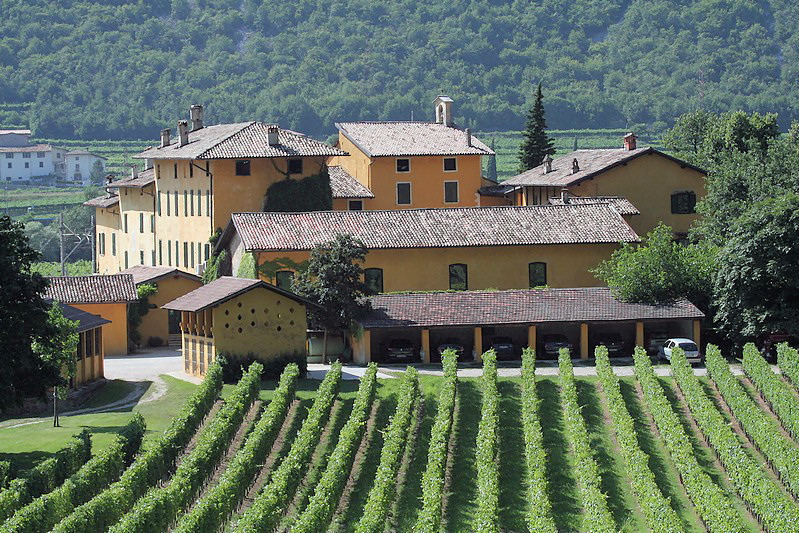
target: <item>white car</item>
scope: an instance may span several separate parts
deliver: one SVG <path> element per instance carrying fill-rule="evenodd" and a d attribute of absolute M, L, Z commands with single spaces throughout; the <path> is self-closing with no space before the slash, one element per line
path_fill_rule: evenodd
<path fill-rule="evenodd" d="M 698 346 L 691 339 L 683 338 L 672 338 L 667 340 L 666 340 L 660 349 L 660 356 L 669 361 L 671 360 L 672 350 L 677 347 L 681 348 L 685 354 L 686 358 L 689 363 L 701 363 L 701 356 Z"/>

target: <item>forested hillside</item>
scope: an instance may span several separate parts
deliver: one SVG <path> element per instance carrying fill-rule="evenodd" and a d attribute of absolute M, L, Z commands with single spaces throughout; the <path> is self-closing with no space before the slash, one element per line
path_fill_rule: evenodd
<path fill-rule="evenodd" d="M 371 0 L 205 0 L 105 1 L 0 0 L 0 126 L 31 126 L 38 137 L 135 139 L 157 137 L 157 129 L 186 116 L 190 103 L 205 103 L 210 122 L 250 119 L 277 121 L 284 126 L 320 136 L 332 133 L 334 120 L 430 118 L 433 96 L 443 91 L 455 98 L 458 122 L 485 131 L 519 129 L 535 83 L 544 82 L 549 126 L 556 128 L 624 127 L 644 123 L 661 130 L 683 112 L 702 107 L 715 112 L 736 109 L 780 112 L 783 125 L 798 115 L 791 104 L 799 98 L 799 7 L 794 0 L 449 0 L 375 2 Z"/>

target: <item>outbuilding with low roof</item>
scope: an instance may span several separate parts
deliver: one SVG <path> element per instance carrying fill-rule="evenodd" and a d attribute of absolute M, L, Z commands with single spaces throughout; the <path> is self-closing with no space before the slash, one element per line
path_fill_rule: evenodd
<path fill-rule="evenodd" d="M 103 327 L 112 322 L 97 315 L 92 314 L 70 305 L 59 303 L 64 317 L 76 323 L 76 328 L 79 338 L 75 353 L 76 367 L 75 375 L 70 379 L 70 388 L 76 388 L 84 384 L 104 377 Z"/>

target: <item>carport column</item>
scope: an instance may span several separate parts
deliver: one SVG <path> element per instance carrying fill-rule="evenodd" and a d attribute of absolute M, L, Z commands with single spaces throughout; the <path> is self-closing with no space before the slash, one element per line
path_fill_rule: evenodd
<path fill-rule="evenodd" d="M 473 351 L 474 355 L 474 359 L 477 363 L 482 362 L 482 327 L 474 327 L 474 347 Z"/>
<path fill-rule="evenodd" d="M 371 335 L 370 330 L 364 328 L 359 339 L 353 336 L 353 358 L 355 363 L 366 365 L 371 361 Z"/>
<path fill-rule="evenodd" d="M 644 348 L 644 325 L 642 321 L 636 321 L 636 330 L 635 345 Z"/>
<path fill-rule="evenodd" d="M 701 349 L 701 340 L 700 336 L 701 332 L 700 327 L 701 323 L 700 320 L 693 320 L 693 339 L 696 345 Z"/>
<path fill-rule="evenodd" d="M 589 356 L 588 333 L 588 323 L 581 323 L 580 328 L 580 356 L 582 360 L 587 360 Z"/>
<path fill-rule="evenodd" d="M 425 328 L 421 330 L 421 346 L 423 362 L 427 364 L 431 362 L 430 343 L 430 330 Z"/>
<path fill-rule="evenodd" d="M 528 344 L 527 344 L 530 349 L 535 350 L 536 348 L 536 344 L 537 334 L 536 325 L 530 325 L 528 328 Z"/>

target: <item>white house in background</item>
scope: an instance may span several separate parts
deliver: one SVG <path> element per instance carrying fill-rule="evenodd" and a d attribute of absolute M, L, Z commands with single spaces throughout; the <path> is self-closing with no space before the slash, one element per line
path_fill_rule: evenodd
<path fill-rule="evenodd" d="M 63 175 L 65 150 L 46 144 L 30 144 L 30 130 L 0 130 L 0 183 L 22 183 L 29 182 L 36 177 L 52 175 Z"/>
<path fill-rule="evenodd" d="M 105 170 L 105 162 L 106 158 L 91 153 L 85 150 L 68 151 L 65 155 L 65 176 L 67 181 L 81 182 L 84 186 L 90 184 L 91 173 L 95 163 L 99 160 L 103 167 L 103 173 Z"/>

